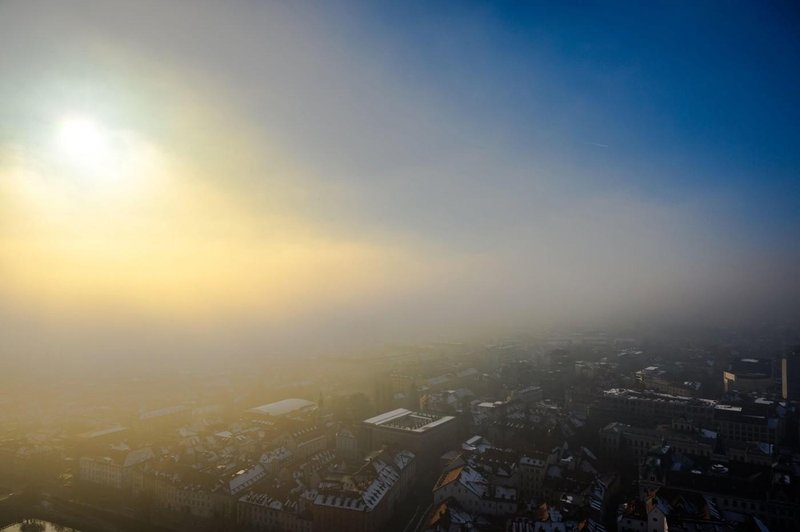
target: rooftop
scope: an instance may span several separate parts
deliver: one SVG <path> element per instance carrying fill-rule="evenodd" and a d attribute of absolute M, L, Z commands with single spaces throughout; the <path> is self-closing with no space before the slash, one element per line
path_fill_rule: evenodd
<path fill-rule="evenodd" d="M 269 416 L 283 416 L 302 411 L 312 410 L 316 408 L 316 403 L 304 399 L 290 398 L 252 408 L 247 411 L 251 413 Z"/>
<path fill-rule="evenodd" d="M 717 401 L 710 399 L 694 397 L 676 395 L 649 390 L 641 391 L 623 388 L 610 388 L 612 389 L 603 390 L 602 394 L 606 397 L 617 397 L 632 400 L 640 400 L 655 401 L 700 404 L 708 407 L 712 407 L 717 404 Z"/>
<path fill-rule="evenodd" d="M 402 430 L 409 432 L 421 433 L 429 430 L 437 426 L 442 425 L 455 418 L 452 416 L 442 416 L 434 414 L 416 412 L 403 408 L 399 408 L 370 418 L 363 421 L 366 424 Z"/>

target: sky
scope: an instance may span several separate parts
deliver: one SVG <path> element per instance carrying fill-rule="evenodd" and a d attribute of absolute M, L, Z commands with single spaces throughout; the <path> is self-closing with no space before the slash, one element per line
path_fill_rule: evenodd
<path fill-rule="evenodd" d="M 790 2 L 543 3 L 423 2 L 62 2 L 6 0 L 0 4 L 0 341 L 3 357 L 43 356 L 66 361 L 86 357 L 297 356 L 406 342 L 538 332 L 566 326 L 613 326 L 673 322 L 736 325 L 796 319 L 800 288 L 800 29 L 800 10 Z"/>

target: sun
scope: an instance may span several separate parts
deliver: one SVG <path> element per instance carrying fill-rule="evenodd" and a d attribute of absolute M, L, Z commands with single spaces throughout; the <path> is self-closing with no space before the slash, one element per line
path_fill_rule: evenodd
<path fill-rule="evenodd" d="M 98 173 L 110 170 L 114 159 L 112 136 L 111 132 L 102 124 L 91 116 L 85 115 L 68 115 L 58 120 L 56 135 L 56 145 L 59 154 L 64 161 L 79 170 Z"/>

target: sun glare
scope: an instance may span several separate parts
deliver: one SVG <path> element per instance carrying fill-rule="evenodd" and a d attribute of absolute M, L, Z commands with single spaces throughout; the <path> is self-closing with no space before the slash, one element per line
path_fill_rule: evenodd
<path fill-rule="evenodd" d="M 80 115 L 70 115 L 59 120 L 56 140 L 58 151 L 65 161 L 82 170 L 95 172 L 108 171 L 113 159 L 113 151 L 111 134 L 103 125 L 91 117 Z"/>

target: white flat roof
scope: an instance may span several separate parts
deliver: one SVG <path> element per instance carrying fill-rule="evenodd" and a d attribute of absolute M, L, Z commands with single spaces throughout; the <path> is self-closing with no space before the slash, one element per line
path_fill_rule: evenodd
<path fill-rule="evenodd" d="M 394 410 L 383 413 L 368 419 L 364 420 L 364 423 L 371 424 L 382 424 L 390 420 L 402 417 L 406 415 L 411 413 L 411 411 L 407 409 L 403 408 L 399 408 Z"/>
<path fill-rule="evenodd" d="M 265 415 L 278 416 L 286 415 L 294 412 L 306 409 L 311 409 L 316 407 L 316 403 L 303 399 L 291 398 L 263 405 L 249 409 L 249 412 Z"/>
<path fill-rule="evenodd" d="M 434 414 L 416 412 L 403 408 L 400 408 L 381 414 L 365 420 L 364 423 L 389 428 L 411 432 L 415 432 L 420 433 L 447 422 L 455 418 L 452 416 L 441 416 Z M 409 417 L 415 418 L 419 421 L 411 426 L 403 425 L 402 420 Z"/>

